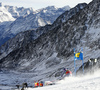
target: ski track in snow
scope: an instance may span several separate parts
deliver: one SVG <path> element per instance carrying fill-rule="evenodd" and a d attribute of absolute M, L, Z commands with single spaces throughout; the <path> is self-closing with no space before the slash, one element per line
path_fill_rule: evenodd
<path fill-rule="evenodd" d="M 73 77 L 75 76 L 71 77 L 67 77 L 62 80 L 56 81 L 54 82 L 57 84 L 54 85 L 41 87 L 35 88 L 27 88 L 23 90 L 100 90 L 100 70 L 99 70 L 97 71 L 93 74 L 92 75 L 88 74 L 90 75 L 81 76 Z M 18 89 L 12 89 L 12 87 L 10 86 L 1 86 L 0 84 L 0 90 L 18 90 Z M 20 88 L 19 90 L 22 90 Z M 34 86 L 34 83 L 33 84 Z"/>
<path fill-rule="evenodd" d="M 64 80 L 58 81 L 56 85 L 43 87 L 42 88 L 40 87 L 41 88 L 36 88 L 32 89 L 30 88 L 26 90 L 100 90 L 100 73 L 96 74 L 98 73 L 94 74 L 93 76 L 88 75 L 83 77 L 75 77 L 65 78 Z"/>

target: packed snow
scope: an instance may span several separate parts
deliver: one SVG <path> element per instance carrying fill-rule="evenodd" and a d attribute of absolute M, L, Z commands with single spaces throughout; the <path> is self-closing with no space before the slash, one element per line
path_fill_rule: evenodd
<path fill-rule="evenodd" d="M 100 89 L 100 70 L 98 70 L 93 74 L 91 75 L 89 74 L 81 76 L 78 76 L 74 77 L 76 76 L 68 77 L 67 77 L 61 80 L 57 80 L 51 81 L 55 83 L 55 85 L 51 85 L 40 87 L 34 88 L 34 80 L 33 83 L 31 82 L 32 87 L 29 87 L 23 90 L 67 90 L 65 89 L 70 90 L 100 90 L 99 87 Z M 5 85 L 4 87 L 4 85 L 0 85 L 0 89 L 5 90 L 21 90 L 22 87 L 19 88 L 21 89 L 17 89 L 15 86 L 9 85 L 10 86 Z M 14 79 L 14 78 L 11 77 L 11 74 L 8 74 L 8 77 L 5 77 L 7 76 L 3 74 L 2 78 L 0 75 L 2 81 L 4 79 L 10 77 L 8 78 Z M 10 83 L 11 82 L 10 79 L 9 80 L 8 82 Z M 6 82 L 5 80 L 4 83 Z M 22 74 L 21 75 L 22 77 Z"/>
<path fill-rule="evenodd" d="M 100 70 L 97 71 L 92 75 L 79 76 L 75 77 L 66 77 L 65 79 L 57 81 L 54 82 L 57 84 L 54 85 L 41 87 L 35 88 L 27 88 L 24 90 L 67 90 L 65 89 L 70 90 L 100 90 Z"/>

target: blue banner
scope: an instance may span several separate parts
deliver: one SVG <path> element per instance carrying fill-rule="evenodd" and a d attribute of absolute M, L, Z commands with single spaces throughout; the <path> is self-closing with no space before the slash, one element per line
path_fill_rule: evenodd
<path fill-rule="evenodd" d="M 83 53 L 81 52 L 77 53 L 74 53 L 74 60 L 83 60 Z"/>
<path fill-rule="evenodd" d="M 75 48 L 74 50 L 74 63 L 75 75 L 76 76 L 77 69 L 76 68 L 76 60 L 82 60 L 82 65 L 83 73 L 84 75 L 84 65 L 83 56 L 83 52 L 82 54 L 83 50 L 81 52 L 77 53 L 75 52 Z"/>

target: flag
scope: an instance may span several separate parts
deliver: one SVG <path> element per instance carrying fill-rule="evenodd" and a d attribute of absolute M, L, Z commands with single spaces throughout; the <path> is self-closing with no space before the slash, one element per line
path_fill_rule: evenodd
<path fill-rule="evenodd" d="M 74 53 L 74 60 L 83 60 L 83 53 L 81 52 L 77 53 Z"/>

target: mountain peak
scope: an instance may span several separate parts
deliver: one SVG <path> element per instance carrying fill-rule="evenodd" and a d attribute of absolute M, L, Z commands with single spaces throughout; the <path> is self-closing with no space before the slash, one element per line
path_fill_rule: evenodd
<path fill-rule="evenodd" d="M 59 9 L 55 6 L 49 6 L 47 7 L 46 8 L 46 9 L 51 10 L 55 10 Z"/>
<path fill-rule="evenodd" d="M 66 6 L 64 6 L 63 9 L 65 10 L 69 10 L 70 8 L 70 6 L 68 5 Z"/>
<path fill-rule="evenodd" d="M 78 3 L 80 4 L 76 5 L 76 7 L 80 7 L 80 9 L 82 9 L 88 4 L 86 3 Z"/>

